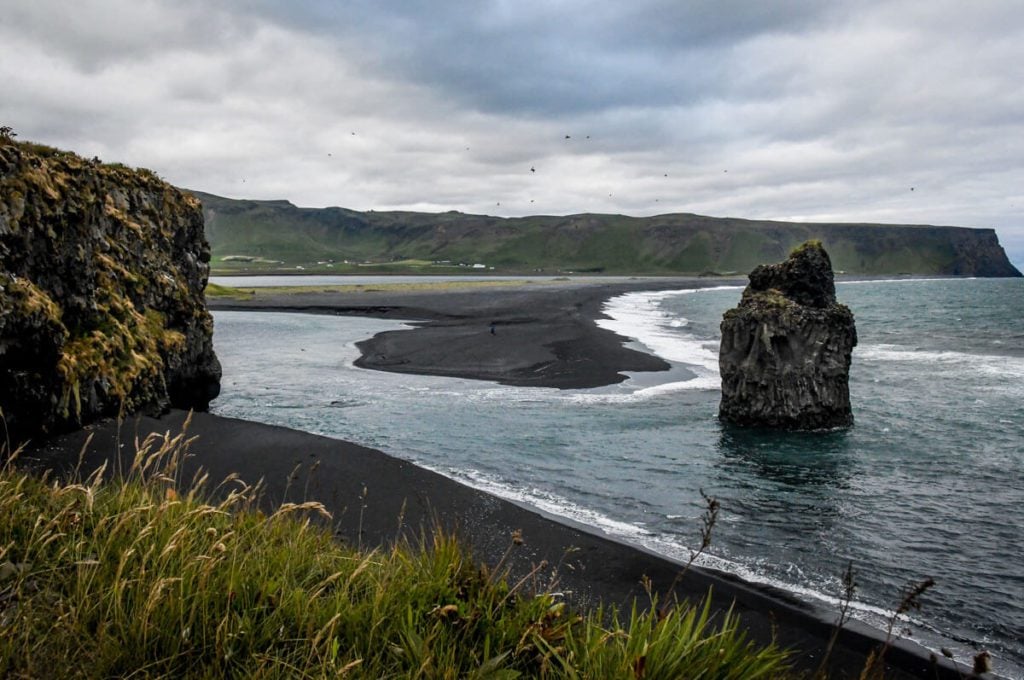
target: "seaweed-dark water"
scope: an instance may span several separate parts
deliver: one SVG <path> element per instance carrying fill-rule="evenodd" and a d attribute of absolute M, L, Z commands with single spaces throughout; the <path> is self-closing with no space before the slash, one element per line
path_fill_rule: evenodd
<path fill-rule="evenodd" d="M 722 312 L 739 300 L 738 287 L 685 293 L 632 293 L 609 303 L 607 325 L 673 362 L 672 371 L 638 375 L 620 386 L 569 392 L 422 376 L 406 376 L 353 369 L 354 342 L 396 324 L 366 319 L 251 313 L 216 313 L 215 347 L 226 369 L 223 390 L 214 412 L 350 439 L 417 462 L 468 483 L 682 559 L 698 539 L 699 488 L 719 497 L 723 509 L 708 564 L 828 602 L 838 596 L 840 573 L 851 559 L 858 573 L 857 616 L 879 625 L 899 600 L 903 585 L 931 576 L 937 583 L 909 624 L 913 637 L 930 647 L 948 646 L 963 658 L 984 647 L 994 654 L 997 671 L 1014 678 L 1024 675 L 1024 284 L 1020 279 L 881 281 L 839 284 L 838 297 L 855 311 L 860 341 L 850 374 L 856 426 L 840 432 L 789 434 L 731 429 L 717 423 L 717 331 Z"/>

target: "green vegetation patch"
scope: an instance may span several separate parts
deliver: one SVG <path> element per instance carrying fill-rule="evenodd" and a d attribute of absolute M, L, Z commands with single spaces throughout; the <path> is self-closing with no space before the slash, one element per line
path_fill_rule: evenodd
<path fill-rule="evenodd" d="M 790 250 L 789 257 L 793 257 L 809 250 L 824 250 L 824 247 L 820 239 L 809 239 Z"/>
<path fill-rule="evenodd" d="M 154 388 L 164 389 L 164 355 L 173 350 L 180 350 L 185 344 L 184 333 L 165 328 L 164 314 L 154 310 L 139 311 L 126 297 L 111 289 L 104 289 L 98 297 L 98 305 L 103 314 L 94 328 L 81 330 L 64 345 L 57 367 L 65 385 L 60 405 L 67 417 L 72 409 L 76 420 L 81 412 L 81 386 L 90 383 L 101 383 L 107 395 L 113 396 L 128 413 L 136 410 L 150 401 Z"/>
<path fill-rule="evenodd" d="M 9 276 L 4 276 L 0 281 L 0 293 L 3 297 L 2 309 L 6 312 L 12 312 L 25 317 L 38 317 L 54 324 L 59 324 L 62 313 L 60 307 L 47 292 L 41 289 L 27 279 Z"/>
<path fill-rule="evenodd" d="M 330 517 L 320 503 L 285 504 L 268 516 L 256 510 L 259 490 L 235 480 L 225 501 L 211 502 L 204 479 L 185 491 L 177 478 L 189 441 L 182 435 L 151 436 L 141 444 L 127 477 L 104 483 L 98 474 L 72 482 L 48 482 L 6 466 L 0 473 L 0 677 L 50 677 L 57 668 L 63 677 L 288 678 L 314 677 L 503 678 L 530 677 L 761 678 L 786 676 L 785 654 L 775 648 L 757 649 L 740 634 L 735 616 L 713 616 L 708 606 L 666 608 L 649 614 L 633 610 L 627 620 L 600 612 L 584 617 L 572 612 L 553 592 L 528 593 L 523 580 L 512 585 L 499 565 L 494 570 L 475 564 L 455 539 L 439 531 L 418 546 L 402 543 L 390 549 L 361 552 L 336 544 L 329 529 Z M 510 551 L 522 541 L 513 535 Z"/>
<path fill-rule="evenodd" d="M 242 289 L 209 282 L 205 289 L 205 295 L 207 299 L 216 298 L 243 299 L 251 299 L 255 294 L 255 289 Z"/>

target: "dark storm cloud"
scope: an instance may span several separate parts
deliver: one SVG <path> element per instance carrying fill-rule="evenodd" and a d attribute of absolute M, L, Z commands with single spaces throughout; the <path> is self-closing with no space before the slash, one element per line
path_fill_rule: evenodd
<path fill-rule="evenodd" d="M 821 3 L 810 1 L 752 3 L 740 1 L 691 3 L 660 0 L 627 3 L 587 2 L 420 2 L 382 3 L 363 0 L 355 3 L 313 2 L 300 13 L 281 3 L 262 3 L 263 12 L 309 30 L 344 37 L 372 57 L 367 65 L 443 90 L 446 94 L 483 111 L 530 115 L 572 115 L 619 107 L 679 105 L 715 96 L 717 86 L 727 87 L 730 46 L 759 35 L 800 31 L 830 20 Z"/>

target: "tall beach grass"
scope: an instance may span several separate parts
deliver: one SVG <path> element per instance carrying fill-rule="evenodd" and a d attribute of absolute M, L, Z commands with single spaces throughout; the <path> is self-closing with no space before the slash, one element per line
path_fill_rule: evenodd
<path fill-rule="evenodd" d="M 285 504 L 269 515 L 257 509 L 260 489 L 233 477 L 214 485 L 206 476 L 180 479 L 181 463 L 191 441 L 182 433 L 139 441 L 131 469 L 113 476 L 102 470 L 66 479 L 31 474 L 8 462 L 0 470 L 0 678 L 188 677 L 316 678 L 333 677 L 400 678 L 681 678 L 756 678 L 789 676 L 786 653 L 774 647 L 761 648 L 746 640 L 732 614 L 713 614 L 708 603 L 577 614 L 554 593 L 529 591 L 530 578 L 512 583 L 499 564 L 492 569 L 476 564 L 455 537 L 438 529 L 415 543 L 400 540 L 387 549 L 357 551 L 332 540 L 330 516 L 320 503 Z"/>

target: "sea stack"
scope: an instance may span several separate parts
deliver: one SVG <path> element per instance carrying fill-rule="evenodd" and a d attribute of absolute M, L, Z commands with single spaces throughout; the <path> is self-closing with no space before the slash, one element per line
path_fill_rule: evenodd
<path fill-rule="evenodd" d="M 145 170 L 135 170 L 39 145 L 15 142 L 8 127 L 0 130 L 0 411 L 3 417 L 0 438 L 7 434 L 13 446 L 25 439 L 73 429 L 101 418 L 138 412 L 158 413 L 170 407 L 204 410 L 219 393 L 221 369 L 212 346 L 213 322 L 202 293 L 208 280 L 210 255 L 200 201 Z"/>
<path fill-rule="evenodd" d="M 722 390 L 719 418 L 724 422 L 744 426 L 807 430 L 850 426 L 853 422 L 849 393 L 849 372 L 852 350 L 857 341 L 853 314 L 847 306 L 837 303 L 831 261 L 820 241 L 809 241 L 796 248 L 783 263 L 757 266 L 751 273 L 739 305 L 725 313 L 721 325 L 720 367 Z"/>

